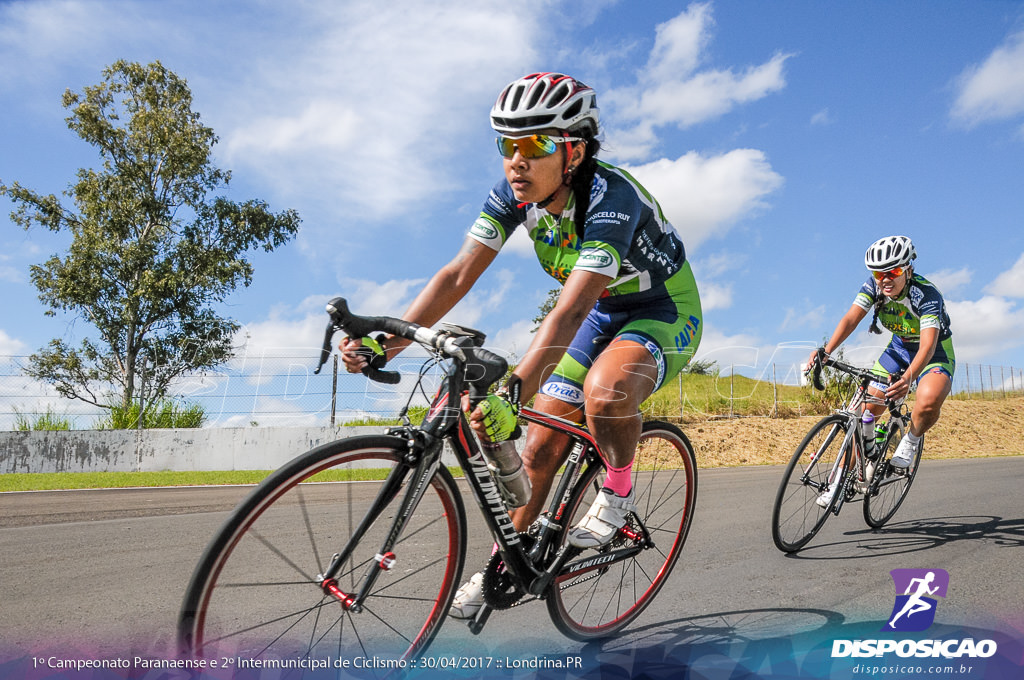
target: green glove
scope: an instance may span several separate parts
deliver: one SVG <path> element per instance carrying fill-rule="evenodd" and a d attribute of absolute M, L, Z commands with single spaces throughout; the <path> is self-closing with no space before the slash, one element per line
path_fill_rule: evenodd
<path fill-rule="evenodd" d="M 370 367 L 376 369 L 381 369 L 386 365 L 387 359 L 386 354 L 381 344 L 384 338 L 383 333 L 375 339 L 368 336 L 360 338 L 363 347 L 356 350 L 356 353 L 365 356 Z"/>
<path fill-rule="evenodd" d="M 483 423 L 488 436 L 492 442 L 506 441 L 517 429 L 518 405 L 510 402 L 506 396 L 497 394 L 489 394 L 479 404 L 479 408 L 484 417 Z"/>

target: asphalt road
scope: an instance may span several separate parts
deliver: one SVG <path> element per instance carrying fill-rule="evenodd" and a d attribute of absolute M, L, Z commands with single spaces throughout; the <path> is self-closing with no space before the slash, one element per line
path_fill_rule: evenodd
<path fill-rule="evenodd" d="M 864 524 L 859 503 L 848 504 L 799 555 L 787 556 L 775 549 L 769 532 L 771 508 L 782 467 L 700 470 L 697 512 L 686 548 L 672 578 L 652 606 L 617 640 L 585 646 L 561 636 L 548 619 L 544 604 L 534 603 L 495 614 L 478 637 L 454 620 L 445 625 L 430 653 L 531 658 L 547 655 L 577 654 L 608 660 L 633 658 L 640 650 L 656 650 L 668 658 L 684 649 L 694 663 L 720 667 L 743 657 L 748 665 L 772 664 L 770 648 L 781 643 L 810 647 L 880 629 L 891 612 L 895 593 L 889 571 L 896 568 L 944 568 L 950 573 L 950 590 L 937 612 L 936 623 L 946 627 L 1024 635 L 1024 583 L 1020 577 L 1024 543 L 1024 457 L 924 462 L 910 495 L 888 527 L 874 532 Z M 246 488 L 174 488 L 0 494 L 0 660 L 31 654 L 167 656 L 172 653 L 175 619 L 182 595 L 199 552 Z M 483 563 L 490 547 L 475 506 L 468 506 L 471 542 L 467 569 Z M 765 660 L 754 660 L 761 643 L 768 645 Z"/>

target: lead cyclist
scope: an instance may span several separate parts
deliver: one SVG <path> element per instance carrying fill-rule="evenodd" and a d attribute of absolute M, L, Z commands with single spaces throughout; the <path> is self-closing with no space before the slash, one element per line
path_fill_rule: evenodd
<path fill-rule="evenodd" d="M 570 531 L 569 542 L 579 548 L 597 548 L 609 543 L 636 507 L 630 472 L 642 425 L 639 405 L 685 366 L 698 348 L 704 326 L 698 291 L 682 241 L 654 198 L 627 172 L 597 160 L 600 126 L 595 91 L 577 79 L 558 73 L 535 73 L 516 80 L 502 90 L 489 115 L 503 163 L 504 177 L 493 188 L 457 255 L 434 275 L 401 318 L 425 326 L 433 326 L 465 296 L 517 228 L 526 229 L 542 267 L 563 286 L 553 310 L 543 320 L 528 350 L 503 387 L 488 397 L 469 415 L 472 428 L 483 440 L 504 441 L 515 431 L 519 405 L 536 396 L 535 409 L 587 425 L 604 453 L 607 472 L 602 489 L 584 518 Z M 568 435 L 540 427 L 529 428 L 522 458 L 533 489 L 530 502 L 510 513 L 517 531 L 525 531 L 541 512 L 556 473 L 568 454 Z M 379 341 L 347 339 L 340 344 L 347 371 L 359 372 L 369 363 L 379 367 L 410 343 L 402 338 L 386 337 Z M 473 618 L 484 603 L 481 572 L 460 588 L 449 613 L 456 618 Z"/>

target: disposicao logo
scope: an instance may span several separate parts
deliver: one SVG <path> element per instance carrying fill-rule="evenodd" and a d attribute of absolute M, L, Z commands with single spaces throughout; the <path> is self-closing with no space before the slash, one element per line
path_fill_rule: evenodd
<path fill-rule="evenodd" d="M 916 632 L 925 630 L 933 624 L 938 604 L 936 597 L 946 598 L 950 577 L 944 569 L 933 568 L 929 569 L 896 569 L 891 571 L 896 591 L 895 603 L 882 632 Z M 972 638 L 960 639 L 909 639 L 833 640 L 832 657 L 881 657 L 894 652 L 898 657 L 939 658 L 989 658 L 997 652 L 997 643 L 992 640 L 976 641 Z"/>
<path fill-rule="evenodd" d="M 935 597 L 946 597 L 949 581 L 949 573 L 942 569 L 895 569 L 890 572 L 896 588 L 895 604 L 883 631 L 917 632 L 925 630 L 931 626 L 934 621 L 938 602 Z"/>

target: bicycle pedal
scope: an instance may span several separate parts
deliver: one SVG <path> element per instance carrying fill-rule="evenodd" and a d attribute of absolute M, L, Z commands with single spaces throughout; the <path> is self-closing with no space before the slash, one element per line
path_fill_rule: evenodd
<path fill-rule="evenodd" d="M 485 603 L 481 607 L 475 616 L 467 620 L 467 626 L 472 634 L 477 635 L 480 633 L 487 621 L 493 609 Z"/>

